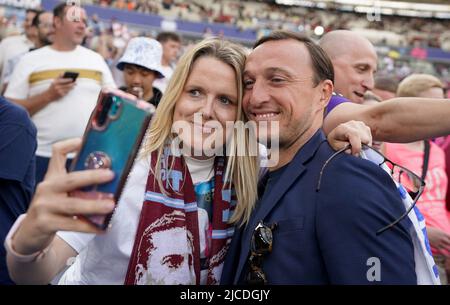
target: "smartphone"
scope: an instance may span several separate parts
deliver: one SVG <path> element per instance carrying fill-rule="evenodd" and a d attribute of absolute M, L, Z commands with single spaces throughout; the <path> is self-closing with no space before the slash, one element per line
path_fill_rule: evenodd
<path fill-rule="evenodd" d="M 115 173 L 114 179 L 107 183 L 87 187 L 71 192 L 70 196 L 93 199 L 104 199 L 104 193 L 112 194 L 116 207 L 131 168 L 135 159 L 154 110 L 149 104 L 121 91 L 108 91 L 101 92 L 96 106 L 90 118 L 83 137 L 82 147 L 71 164 L 70 171 L 76 171 L 88 169 L 95 169 L 108 168 Z M 113 214 L 105 215 L 97 215 L 79 216 L 83 218 L 104 231 L 108 226 Z"/>
<path fill-rule="evenodd" d="M 79 73 L 78 72 L 66 71 L 63 76 L 63 78 L 71 78 L 73 83 L 74 82 L 75 82 L 77 78 L 79 75 Z"/>

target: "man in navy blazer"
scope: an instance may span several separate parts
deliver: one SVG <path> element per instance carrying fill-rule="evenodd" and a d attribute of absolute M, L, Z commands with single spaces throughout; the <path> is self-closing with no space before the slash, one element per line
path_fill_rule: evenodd
<path fill-rule="evenodd" d="M 279 139 L 279 162 L 263 177 L 259 199 L 252 214 L 245 224 L 237 228 L 229 249 L 222 276 L 221 284 L 248 284 L 248 277 L 259 278 L 265 277 L 268 284 L 417 284 L 416 278 L 413 245 L 409 232 L 411 224 L 407 218 L 381 235 L 376 235 L 377 231 L 403 214 L 405 210 L 392 178 L 374 163 L 346 154 L 337 155 L 327 166 L 322 175 L 320 190 L 316 191 L 320 172 L 325 162 L 334 152 L 328 144 L 322 131 L 323 113 L 333 91 L 334 68 L 326 54 L 309 39 L 290 32 L 277 31 L 259 41 L 247 60 L 244 76 L 245 93 L 243 103 L 245 112 L 251 121 L 272 123 L 279 122 L 279 135 L 271 134 L 265 135 L 272 140 Z M 260 256 L 250 258 L 252 252 L 251 243 L 253 234 L 257 241 L 256 249 L 264 247 L 254 230 L 262 224 L 274 228 L 271 235 L 264 235 L 273 246 Z"/>

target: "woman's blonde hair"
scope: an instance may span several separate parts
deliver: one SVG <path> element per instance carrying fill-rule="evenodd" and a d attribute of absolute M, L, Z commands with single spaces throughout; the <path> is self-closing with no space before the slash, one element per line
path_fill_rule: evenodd
<path fill-rule="evenodd" d="M 238 105 L 236 121 L 247 121 L 242 109 L 243 84 L 242 75 L 246 57 L 246 51 L 238 45 L 216 38 L 209 38 L 200 42 L 182 56 L 172 76 L 156 111 L 151 124 L 147 133 L 144 154 L 148 155 L 154 151 L 157 151 L 156 169 L 152 169 L 162 191 L 164 189 L 161 177 L 161 160 L 163 156 L 164 149 L 169 141 L 173 139 L 172 130 L 173 119 L 175 106 L 181 95 L 194 64 L 200 57 L 209 57 L 214 58 L 228 65 L 235 71 L 236 83 L 238 90 Z M 224 181 L 232 183 L 236 192 L 237 204 L 233 215 L 230 221 L 243 224 L 248 221 L 257 198 L 257 187 L 259 167 L 258 158 L 254 153 L 250 154 L 250 136 L 248 131 L 242 128 L 234 128 L 227 147 L 228 155 Z"/>

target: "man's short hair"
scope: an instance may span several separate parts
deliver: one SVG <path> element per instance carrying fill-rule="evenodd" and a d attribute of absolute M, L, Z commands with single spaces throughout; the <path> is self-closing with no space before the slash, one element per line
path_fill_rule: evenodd
<path fill-rule="evenodd" d="M 179 35 L 173 32 L 161 32 L 157 35 L 156 40 L 158 41 L 162 44 L 170 40 L 180 43 L 181 43 L 181 39 Z"/>
<path fill-rule="evenodd" d="M 334 69 L 331 61 L 329 57 L 322 48 L 313 41 L 313 40 L 306 36 L 301 34 L 289 31 L 282 30 L 278 30 L 272 32 L 268 35 L 261 38 L 254 44 L 253 49 L 269 41 L 275 41 L 288 40 L 292 39 L 304 44 L 308 51 L 312 62 L 312 67 L 315 73 L 314 82 L 315 86 L 320 82 L 324 80 L 330 80 L 334 83 Z"/>
<path fill-rule="evenodd" d="M 39 10 L 41 11 L 37 11 L 35 16 L 32 21 L 31 25 L 35 27 L 38 27 L 40 22 L 39 19 L 40 15 L 44 13 L 46 11 Z"/>
<path fill-rule="evenodd" d="M 437 77 L 427 74 L 412 74 L 401 81 L 398 87 L 397 94 L 398 97 L 418 97 L 421 93 L 426 91 L 432 88 L 438 88 L 445 89 L 444 85 Z"/>
<path fill-rule="evenodd" d="M 375 83 L 374 88 L 380 90 L 387 91 L 395 94 L 397 91 L 399 83 L 398 79 L 396 77 L 388 76 L 376 76 L 375 79 Z"/>
<path fill-rule="evenodd" d="M 134 67 L 140 70 L 148 72 L 152 72 L 156 74 L 157 74 L 157 72 L 153 70 L 147 68 L 143 66 L 131 63 L 123 63 L 123 69 L 124 71 L 127 67 L 130 68 Z"/>
<path fill-rule="evenodd" d="M 61 18 L 59 19 L 63 20 L 65 16 L 66 11 L 65 13 L 66 7 L 68 7 L 72 5 L 68 5 L 66 2 L 62 2 L 53 9 L 53 15 L 56 17 Z"/>
<path fill-rule="evenodd" d="M 35 13 L 36 15 L 39 11 L 40 13 L 40 10 L 34 9 L 26 9 L 26 14 L 31 13 Z"/>

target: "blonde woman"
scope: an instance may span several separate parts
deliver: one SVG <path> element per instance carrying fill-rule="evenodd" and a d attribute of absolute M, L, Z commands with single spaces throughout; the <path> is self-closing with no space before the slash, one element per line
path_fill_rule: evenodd
<path fill-rule="evenodd" d="M 245 51 L 238 46 L 222 40 L 210 39 L 199 43 L 181 59 L 153 120 L 143 154 L 135 163 L 112 221 L 112 228 L 105 234 L 85 234 L 73 232 L 99 233 L 81 220 L 73 219 L 73 215 L 84 214 L 104 214 L 112 209 L 111 202 L 89 202 L 67 197 L 66 192 L 74 186 L 67 182 L 80 177 L 78 184 L 90 184 L 101 174 L 108 176 L 108 172 L 65 173 L 60 171 L 57 157 L 53 161 L 45 182 L 40 185 L 30 209 L 12 240 L 12 249 L 22 254 L 46 252 L 36 260 L 22 263 L 10 255 L 10 271 L 17 282 L 32 283 L 47 283 L 64 268 L 72 256 L 77 258 L 63 275 L 60 282 L 67 284 L 125 283 L 130 284 L 218 284 L 227 242 L 231 238 L 233 229 L 229 220 L 236 201 L 240 202 L 234 213 L 234 218 L 247 217 L 256 198 L 257 168 L 257 156 L 235 156 L 238 146 L 245 148 L 248 142 L 247 136 L 236 129 L 222 133 L 223 137 L 215 142 L 228 140 L 230 156 L 207 157 L 202 149 L 207 138 L 220 138 L 219 127 L 226 128 L 226 123 L 245 119 L 241 109 L 242 85 L 241 75 L 245 60 Z M 79 141 L 70 141 L 55 146 L 61 157 L 64 153 L 77 147 Z M 181 157 L 169 149 L 176 138 L 180 140 L 183 151 L 188 153 Z M 175 121 L 185 122 L 184 128 L 180 134 L 172 134 Z M 189 152 L 200 152 L 192 157 Z"/>
<path fill-rule="evenodd" d="M 69 140 L 55 145 L 54 152 L 45 180 L 39 185 L 28 213 L 17 220 L 6 241 L 9 272 L 15 282 L 48 284 L 58 273 L 64 272 L 58 282 L 63 284 L 218 284 L 228 243 L 233 233 L 233 223 L 239 220 L 243 224 L 248 219 L 257 197 L 258 159 L 249 150 L 249 135 L 236 128 L 226 128 L 227 122 L 246 121 L 241 107 L 242 91 L 242 76 L 246 53 L 237 45 L 219 39 L 209 39 L 201 42 L 182 57 L 155 114 L 140 157 L 136 160 L 114 215 L 111 228 L 106 232 L 100 232 L 87 223 L 77 219 L 74 215 L 108 214 L 114 207 L 110 200 L 91 201 L 67 197 L 68 192 L 79 187 L 108 181 L 113 178 L 108 170 L 98 170 L 66 173 L 64 169 L 65 155 L 79 148 L 80 140 Z M 343 138 L 356 133 L 343 127 Z M 221 156 L 224 149 L 228 155 Z M 335 137 L 340 140 L 338 132 Z"/>

